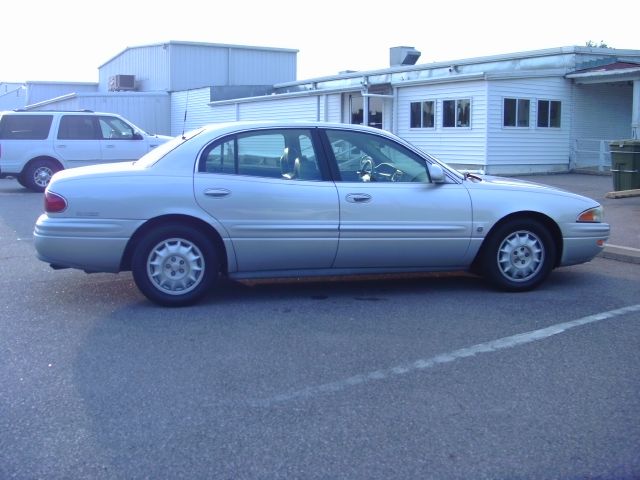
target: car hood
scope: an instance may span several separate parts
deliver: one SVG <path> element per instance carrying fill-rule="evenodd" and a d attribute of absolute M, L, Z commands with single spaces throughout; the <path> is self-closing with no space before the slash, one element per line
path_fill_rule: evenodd
<path fill-rule="evenodd" d="M 530 181 L 487 175 L 471 175 L 464 183 L 470 192 L 477 191 L 494 191 L 498 190 L 505 191 L 522 192 L 534 194 L 549 195 L 555 195 L 561 197 L 575 199 L 587 203 L 595 205 L 600 204 L 596 200 L 552 186 Z"/>

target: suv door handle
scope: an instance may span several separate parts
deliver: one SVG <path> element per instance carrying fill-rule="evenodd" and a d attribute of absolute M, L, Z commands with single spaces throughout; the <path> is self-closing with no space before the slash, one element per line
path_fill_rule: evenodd
<path fill-rule="evenodd" d="M 348 202 L 355 203 L 366 203 L 370 201 L 371 201 L 371 195 L 363 193 L 351 193 L 346 195 L 346 199 Z"/>

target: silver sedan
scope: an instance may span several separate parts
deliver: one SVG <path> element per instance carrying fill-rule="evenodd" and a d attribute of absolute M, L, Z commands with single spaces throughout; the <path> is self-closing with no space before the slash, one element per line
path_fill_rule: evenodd
<path fill-rule="evenodd" d="M 459 270 L 468 270 L 481 274 L 501 290 L 522 291 L 537 287 L 555 267 L 587 262 L 601 251 L 609 234 L 609 225 L 602 222 L 602 207 L 592 199 L 533 183 L 457 172 L 390 133 L 376 129 L 343 124 L 254 122 L 210 125 L 165 143 L 135 163 L 102 165 L 66 170 L 55 174 L 45 193 L 45 213 L 38 219 L 34 233 L 37 256 L 55 268 L 76 268 L 91 272 L 115 272 L 131 270 L 137 286 L 151 301 L 176 307 L 197 302 L 223 275 L 236 279 Z"/>

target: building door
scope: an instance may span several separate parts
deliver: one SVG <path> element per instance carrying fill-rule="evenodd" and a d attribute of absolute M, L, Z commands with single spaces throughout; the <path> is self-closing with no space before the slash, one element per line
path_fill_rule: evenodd
<path fill-rule="evenodd" d="M 343 110 L 346 114 L 345 123 L 361 125 L 365 124 L 377 128 L 383 128 L 384 98 L 376 97 L 364 97 L 359 93 L 345 94 L 343 105 Z M 365 105 L 368 104 L 367 115 L 365 115 Z"/>

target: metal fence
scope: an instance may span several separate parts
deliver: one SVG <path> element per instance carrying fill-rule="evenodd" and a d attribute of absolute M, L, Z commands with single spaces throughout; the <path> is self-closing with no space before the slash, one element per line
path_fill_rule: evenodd
<path fill-rule="evenodd" d="M 611 170 L 611 153 L 609 145 L 611 140 L 601 139 L 575 139 L 573 145 L 571 155 L 571 170 L 596 170 L 602 172 L 607 172 Z"/>

